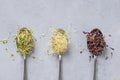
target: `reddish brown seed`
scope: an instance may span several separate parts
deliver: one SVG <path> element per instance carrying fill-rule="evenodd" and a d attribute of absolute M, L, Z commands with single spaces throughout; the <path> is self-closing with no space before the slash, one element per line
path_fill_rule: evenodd
<path fill-rule="evenodd" d="M 110 47 L 111 50 L 114 50 L 114 48 Z"/>
<path fill-rule="evenodd" d="M 111 59 L 113 55 L 113 52 L 111 52 Z"/>
<path fill-rule="evenodd" d="M 106 56 L 105 59 L 106 60 L 110 57 Z"/>
<path fill-rule="evenodd" d="M 80 51 L 80 54 L 84 53 L 82 52 L 84 51 Z"/>
<path fill-rule="evenodd" d="M 110 37 L 111 37 L 111 34 L 107 35 Z"/>
<path fill-rule="evenodd" d="M 92 56 L 89 56 L 89 61 L 91 61 Z"/>
<path fill-rule="evenodd" d="M 83 31 L 84 34 L 87 34 L 88 32 Z"/>

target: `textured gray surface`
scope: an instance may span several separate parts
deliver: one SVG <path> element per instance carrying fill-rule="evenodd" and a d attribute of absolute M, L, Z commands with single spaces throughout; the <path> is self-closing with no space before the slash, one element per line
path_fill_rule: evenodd
<path fill-rule="evenodd" d="M 108 48 L 104 54 L 105 55 L 100 56 L 98 60 L 98 75 L 97 73 L 98 80 L 120 80 L 120 47 L 119 43 L 120 39 L 120 5 L 120 0 L 0 0 L 0 40 L 7 39 L 9 35 L 10 37 L 8 44 L 4 44 L 0 43 L 0 80 L 22 80 L 22 78 L 23 62 L 21 56 L 17 53 L 16 52 L 16 47 L 15 42 L 13 42 L 16 31 L 21 27 L 27 27 L 33 30 L 34 31 L 34 35 L 37 39 L 37 40 L 34 53 L 28 59 L 28 75 L 29 79 L 27 80 L 57 80 L 58 60 L 55 56 L 48 55 L 47 50 L 49 49 L 50 43 L 50 33 L 52 28 L 61 28 L 65 29 L 68 33 L 70 38 L 70 45 L 69 52 L 64 56 L 63 57 L 63 71 L 62 76 L 63 74 L 63 80 L 92 80 L 93 60 L 89 63 L 89 57 L 90 53 L 88 51 L 84 51 L 82 55 L 80 52 L 83 48 L 86 48 L 86 38 L 82 31 L 89 31 L 94 28 L 97 27 L 99 28 L 104 32 L 106 43 L 115 48 L 114 54 L 112 58 L 110 53 L 112 51 Z M 40 40 L 38 37 L 39 35 L 44 35 Z M 14 54 L 14 62 L 13 59 L 9 55 Z M 109 56 L 108 60 L 104 60 L 106 56 Z M 36 56 L 38 58 L 34 59 L 33 60 L 32 56 Z M 107 36 L 112 33 L 112 37 Z M 8 48 L 8 51 L 5 50 L 5 48 Z"/>

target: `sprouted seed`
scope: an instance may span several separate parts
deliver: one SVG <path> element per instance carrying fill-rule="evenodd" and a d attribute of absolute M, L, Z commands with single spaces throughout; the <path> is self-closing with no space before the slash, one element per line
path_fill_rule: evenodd
<path fill-rule="evenodd" d="M 33 56 L 31 57 L 34 59 L 37 57 Z"/>
<path fill-rule="evenodd" d="M 106 60 L 110 57 L 106 56 L 105 59 Z"/>
<path fill-rule="evenodd" d="M 68 37 L 66 32 L 62 29 L 58 29 L 53 31 L 52 40 L 52 49 L 53 53 L 56 53 L 61 55 L 64 54 L 64 51 L 65 53 L 68 48 Z"/>
<path fill-rule="evenodd" d="M 1 41 L 0 42 L 2 42 L 3 44 L 7 44 L 8 42 L 8 40 L 6 39 Z"/>
<path fill-rule="evenodd" d="M 17 33 L 16 41 L 17 47 L 17 49 L 18 47 L 17 52 L 19 52 L 23 55 L 27 55 L 31 53 L 34 47 L 34 43 L 33 36 L 31 32 L 31 31 L 26 28 L 21 28 Z"/>
<path fill-rule="evenodd" d="M 3 40 L 3 44 L 4 44 L 8 43 L 8 40 Z"/>
<path fill-rule="evenodd" d="M 111 37 L 111 34 L 107 35 L 110 37 Z"/>
<path fill-rule="evenodd" d="M 14 54 L 11 54 L 10 57 L 13 58 L 14 56 Z"/>
<path fill-rule="evenodd" d="M 13 62 L 15 60 L 14 55 L 15 54 L 10 54 L 10 58 L 12 59 Z"/>
<path fill-rule="evenodd" d="M 34 41 L 37 41 L 36 37 L 35 39 L 34 37 Z"/>
<path fill-rule="evenodd" d="M 84 53 L 82 52 L 84 51 L 80 51 L 80 54 Z"/>

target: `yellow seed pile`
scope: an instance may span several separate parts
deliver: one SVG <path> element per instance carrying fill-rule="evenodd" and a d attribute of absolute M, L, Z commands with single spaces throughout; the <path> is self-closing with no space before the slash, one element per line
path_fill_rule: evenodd
<path fill-rule="evenodd" d="M 16 42 L 18 50 L 18 52 L 19 52 L 23 55 L 27 55 L 31 53 L 34 46 L 34 42 L 33 37 L 31 31 L 26 28 L 21 28 L 17 33 Z"/>
<path fill-rule="evenodd" d="M 64 52 L 68 49 L 68 37 L 65 31 L 61 29 L 58 29 L 54 31 L 52 37 L 52 50 L 53 52 L 61 55 L 65 53 Z"/>

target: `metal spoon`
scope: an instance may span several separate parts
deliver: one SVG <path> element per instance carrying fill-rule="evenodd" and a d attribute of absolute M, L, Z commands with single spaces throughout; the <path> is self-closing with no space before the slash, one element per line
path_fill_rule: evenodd
<path fill-rule="evenodd" d="M 98 56 L 94 56 L 94 69 L 93 76 L 93 80 L 96 80 L 96 72 L 97 60 Z"/>
<path fill-rule="evenodd" d="M 61 67 L 62 59 L 62 55 L 58 55 L 59 59 L 59 71 L 58 80 L 62 80 L 61 71 Z"/>
<path fill-rule="evenodd" d="M 27 80 L 27 58 L 26 57 L 28 56 L 24 56 L 24 68 L 23 72 L 24 70 L 23 75 L 23 80 Z"/>
<path fill-rule="evenodd" d="M 97 60 L 98 56 L 102 54 L 103 51 L 106 46 L 106 42 L 105 42 L 102 32 L 98 29 L 96 28 L 94 29 L 90 32 L 87 34 L 87 46 L 89 50 L 94 56 L 94 67 L 93 76 L 93 80 L 96 80 L 96 72 Z"/>
<path fill-rule="evenodd" d="M 26 28 L 22 28 L 18 31 L 16 39 L 17 49 L 18 47 L 18 52 L 20 52 L 23 57 L 24 61 L 24 65 L 23 76 L 23 80 L 27 80 L 27 56 L 32 52 L 34 45 L 34 43 L 31 31 Z"/>
<path fill-rule="evenodd" d="M 53 33 L 52 42 L 52 48 L 54 52 L 54 53 L 58 53 L 57 56 L 58 54 L 59 64 L 59 69 L 58 72 L 59 70 L 58 75 L 58 80 L 62 80 L 61 72 L 62 66 L 61 68 L 62 62 L 62 55 L 64 54 L 68 47 L 68 37 L 66 33 L 63 29 L 59 29 L 55 30 L 55 32 Z"/>

